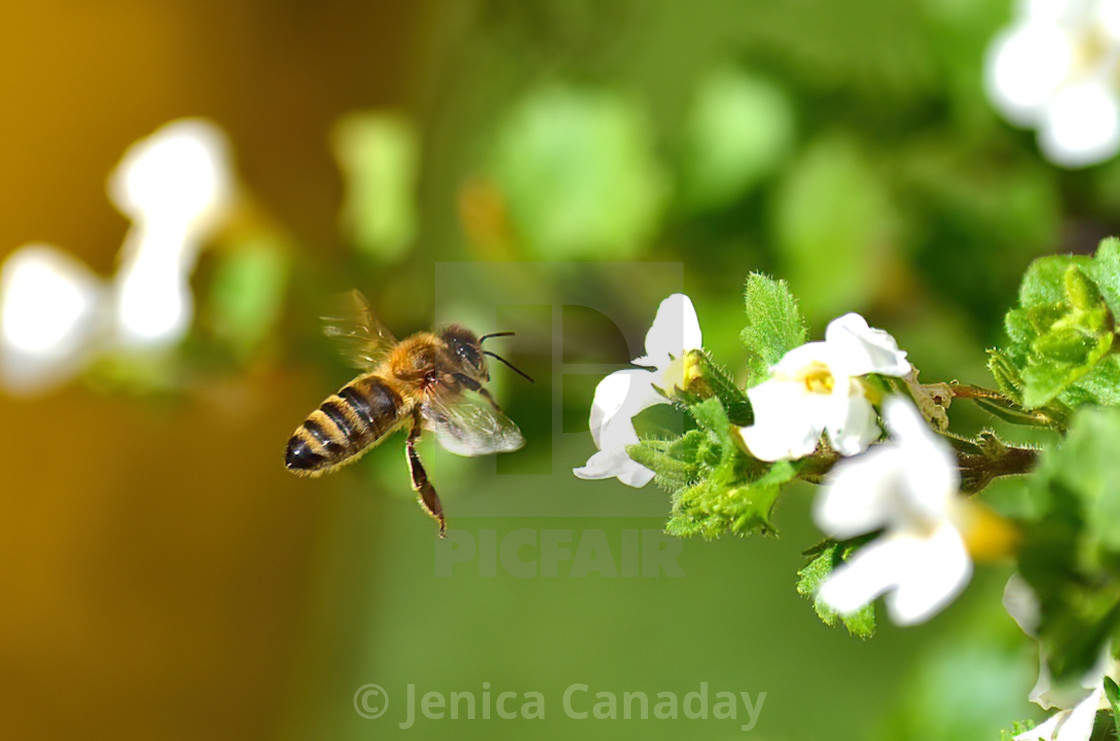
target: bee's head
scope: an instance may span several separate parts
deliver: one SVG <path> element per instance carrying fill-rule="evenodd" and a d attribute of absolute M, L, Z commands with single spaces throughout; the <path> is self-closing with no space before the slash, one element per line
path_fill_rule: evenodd
<path fill-rule="evenodd" d="M 481 382 L 489 381 L 488 365 L 485 356 L 489 356 L 495 358 L 532 383 L 533 379 L 500 356 L 481 347 L 482 343 L 489 338 L 511 336 L 514 332 L 497 332 L 477 337 L 474 333 L 459 325 L 452 325 L 441 331 L 440 336 L 468 374 Z"/>
<path fill-rule="evenodd" d="M 481 343 L 478 337 L 471 331 L 459 325 L 452 325 L 442 330 L 440 336 L 454 356 L 468 375 L 480 381 L 484 382 L 489 380 L 488 364 L 481 348 Z"/>

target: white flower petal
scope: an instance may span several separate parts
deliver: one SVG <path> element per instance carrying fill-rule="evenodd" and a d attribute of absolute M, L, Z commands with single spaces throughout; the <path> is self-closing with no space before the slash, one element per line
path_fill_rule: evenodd
<path fill-rule="evenodd" d="M 1051 98 L 1072 71 L 1075 57 L 1075 41 L 1060 27 L 1051 23 L 1033 22 L 999 33 L 989 48 L 985 61 L 985 85 L 989 98 L 1002 115 L 1018 126 L 1032 126 L 1036 124 Z"/>
<path fill-rule="evenodd" d="M 841 613 L 852 613 L 884 592 L 888 592 L 886 599 L 889 614 L 897 625 L 913 625 L 927 620 L 959 593 L 971 575 L 971 564 L 959 535 L 951 526 L 945 525 L 931 537 L 915 537 L 911 535 L 886 535 L 862 548 L 843 566 L 836 570 L 823 584 L 819 593 L 821 599 Z"/>
<path fill-rule="evenodd" d="M 1018 0 L 1016 10 L 1017 16 L 1031 22 L 1051 24 L 1071 24 L 1076 22 L 1079 17 L 1083 17 L 1085 12 L 1085 0 Z"/>
<path fill-rule="evenodd" d="M 896 590 L 886 597 L 888 610 L 894 622 L 899 625 L 912 625 L 926 621 L 959 594 L 970 578 L 972 571 L 972 564 L 960 534 L 951 524 L 945 523 L 931 535 L 922 537 L 900 538 L 895 552 L 905 573 Z"/>
<path fill-rule="evenodd" d="M 1064 710 L 1055 714 L 1044 723 L 1029 731 L 1015 736 L 1013 741 L 1090 741 L 1097 711 L 1104 695 L 1102 686 L 1095 690 L 1072 710 Z"/>
<path fill-rule="evenodd" d="M 771 369 L 772 377 L 776 379 L 791 381 L 807 368 L 814 365 L 823 365 L 831 368 L 836 359 L 835 349 L 826 342 L 810 342 L 788 351 L 783 356 Z"/>
<path fill-rule="evenodd" d="M 1044 709 L 1051 709 L 1068 703 L 1063 702 L 1062 692 L 1053 686 L 1052 676 L 1047 663 L 1040 650 L 1039 663 L 1039 675 L 1034 686 L 1029 694 L 1028 699 Z"/>
<path fill-rule="evenodd" d="M 842 614 L 851 614 L 886 591 L 896 586 L 904 576 L 902 563 L 896 554 L 897 546 L 892 540 L 883 538 L 870 543 L 855 553 L 848 562 L 834 571 L 819 588 L 818 597 L 828 605 Z"/>
<path fill-rule="evenodd" d="M 863 317 L 854 313 L 849 313 L 832 321 L 826 330 L 825 342 L 836 349 L 837 359 L 831 364 L 835 375 L 857 376 L 872 373 L 894 376 L 904 376 L 912 369 L 906 358 L 907 353 L 899 350 L 895 339 L 885 331 L 869 327 Z"/>
<path fill-rule="evenodd" d="M 1112 158 L 1120 149 L 1120 102 L 1115 91 L 1102 80 L 1091 79 L 1065 86 L 1055 93 L 1046 108 L 1038 132 L 1039 146 L 1045 156 L 1054 163 L 1069 168 L 1079 168 L 1099 163 Z"/>
<path fill-rule="evenodd" d="M 900 464 L 902 457 L 892 445 L 875 446 L 863 455 L 837 463 L 814 503 L 813 514 L 814 521 L 823 532 L 838 539 L 846 539 L 881 528 L 892 519 L 892 493 L 898 486 L 905 473 Z"/>
<path fill-rule="evenodd" d="M 832 447 L 843 456 L 853 456 L 862 452 L 880 436 L 873 407 L 858 388 L 858 384 L 848 383 L 857 388 L 846 391 L 839 387 L 827 399 L 829 409 L 825 427 Z"/>
<path fill-rule="evenodd" d="M 899 491 L 913 515 L 929 520 L 944 519 L 956 501 L 959 484 L 959 473 L 957 460 L 948 443 L 932 431 L 916 407 L 907 399 L 892 396 L 885 400 L 883 407 L 884 419 L 890 434 L 906 458 L 899 463 L 906 473 Z"/>
<path fill-rule="evenodd" d="M 146 138 L 136 142 L 127 150 L 108 183 L 109 196 L 116 206 L 135 222 L 183 231 L 195 231 L 209 229 L 225 213 L 233 188 L 226 138 L 218 127 L 204 119 L 182 119 L 165 125 Z"/>
<path fill-rule="evenodd" d="M 4 262 L 0 275 L 0 366 L 5 387 L 17 393 L 33 393 L 60 382 L 78 370 L 91 343 L 101 317 L 104 290 L 99 278 L 82 263 L 67 253 L 47 245 L 27 245 L 11 253 Z"/>
<path fill-rule="evenodd" d="M 114 282 L 118 338 L 125 346 L 162 346 L 176 342 L 187 334 L 193 315 L 193 298 L 189 284 L 189 275 L 194 266 L 193 261 L 184 269 L 184 246 L 180 236 L 160 232 L 141 236 L 145 243 L 131 252 L 131 258 L 122 263 Z"/>
<path fill-rule="evenodd" d="M 579 478 L 589 480 L 609 479 L 617 477 L 622 483 L 637 488 L 643 487 L 655 477 L 653 472 L 630 459 L 626 453 L 625 448 L 614 448 L 601 451 L 591 456 L 585 466 L 573 469 L 574 475 Z"/>
<path fill-rule="evenodd" d="M 1005 586 L 1002 599 L 1002 604 L 1011 617 L 1028 636 L 1036 638 L 1039 619 L 1039 606 L 1037 597 L 1026 579 L 1017 572 L 1012 574 Z"/>
<path fill-rule="evenodd" d="M 694 307 L 688 296 L 678 293 L 670 296 L 661 302 L 653 322 L 645 338 L 645 355 L 632 361 L 637 365 L 648 366 L 663 370 L 668 366 L 672 358 L 678 358 L 690 350 L 702 347 L 702 335 Z"/>
<path fill-rule="evenodd" d="M 652 385 L 657 376 L 648 370 L 628 369 L 611 373 L 599 382 L 594 393 L 589 421 L 590 432 L 597 447 L 602 448 L 611 444 L 609 429 L 621 430 L 621 434 L 633 434 L 632 418 L 641 411 L 657 404 L 666 403 L 665 398 L 656 392 Z"/>
<path fill-rule="evenodd" d="M 1095 19 L 1099 25 L 1100 29 L 1104 31 L 1113 44 L 1120 42 L 1120 0 L 1098 0 L 1094 10 Z"/>
<path fill-rule="evenodd" d="M 824 416 L 817 410 L 821 405 L 820 395 L 808 393 L 801 384 L 772 379 L 747 390 L 754 415 L 754 424 L 740 429 L 741 438 L 753 456 L 762 461 L 794 460 L 810 455 L 816 450 L 823 430 Z"/>
<path fill-rule="evenodd" d="M 1069 711 L 1062 711 L 1052 716 L 1046 721 L 1030 730 L 1019 734 L 1013 737 L 1013 741 L 1053 741 L 1058 737 L 1058 730 L 1061 725 L 1069 715 Z"/>

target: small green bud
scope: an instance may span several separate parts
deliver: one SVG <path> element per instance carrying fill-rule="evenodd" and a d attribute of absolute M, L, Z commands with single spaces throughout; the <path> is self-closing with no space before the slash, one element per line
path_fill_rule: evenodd
<path fill-rule="evenodd" d="M 1062 328 L 1053 330 L 1037 338 L 1032 344 L 1032 350 L 1044 358 L 1064 363 L 1084 363 L 1095 343 L 1093 338 L 1085 335 L 1072 328 Z"/>
<path fill-rule="evenodd" d="M 1022 404 L 1022 392 L 1024 384 L 1017 367 L 1007 354 L 997 349 L 992 349 L 987 352 L 989 356 L 988 367 L 994 378 L 999 389 L 1010 399 L 1017 404 Z"/>
<path fill-rule="evenodd" d="M 1070 265 L 1065 272 L 1063 281 L 1066 294 L 1070 304 L 1077 311 L 1089 311 L 1099 309 L 1103 301 L 1101 294 L 1096 284 L 1087 276 L 1081 270 L 1077 265 Z"/>

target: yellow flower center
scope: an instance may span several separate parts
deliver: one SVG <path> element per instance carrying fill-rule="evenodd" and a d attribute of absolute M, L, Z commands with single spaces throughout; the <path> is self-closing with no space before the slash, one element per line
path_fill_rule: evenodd
<path fill-rule="evenodd" d="M 827 365 L 818 361 L 815 361 L 798 372 L 796 380 L 804 385 L 808 392 L 820 394 L 831 394 L 835 384 L 834 376 Z"/>
<path fill-rule="evenodd" d="M 699 354 L 691 351 L 673 360 L 667 365 L 662 374 L 663 389 L 670 395 L 676 390 L 689 390 L 691 385 L 702 377 L 702 371 Z"/>

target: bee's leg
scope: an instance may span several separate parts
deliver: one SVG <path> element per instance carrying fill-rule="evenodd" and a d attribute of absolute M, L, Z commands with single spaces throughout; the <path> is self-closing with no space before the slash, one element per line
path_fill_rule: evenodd
<path fill-rule="evenodd" d="M 429 481 L 426 471 L 416 450 L 415 445 L 421 434 L 421 429 L 418 418 L 414 420 L 407 439 L 406 450 L 413 488 L 418 493 L 420 502 L 425 509 L 439 524 L 439 538 L 445 538 L 446 522 L 444 517 L 440 500 L 433 485 Z"/>
<path fill-rule="evenodd" d="M 498 411 L 502 410 L 496 401 L 491 395 L 487 389 L 475 380 L 464 374 L 455 374 L 454 378 L 465 387 L 476 392 L 489 402 L 492 407 Z"/>

